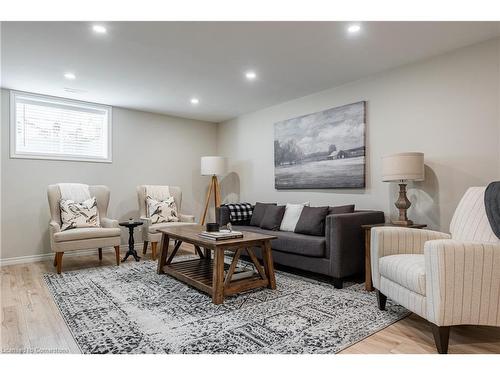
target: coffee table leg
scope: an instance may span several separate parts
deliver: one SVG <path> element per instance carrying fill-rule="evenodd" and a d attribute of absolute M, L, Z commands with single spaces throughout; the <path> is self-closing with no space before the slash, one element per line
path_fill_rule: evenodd
<path fill-rule="evenodd" d="M 211 257 L 211 250 L 207 248 L 203 248 L 204 253 L 204 257 L 207 259 L 210 259 Z"/>
<path fill-rule="evenodd" d="M 276 284 L 274 268 L 271 248 L 270 241 L 264 241 L 263 245 L 261 246 L 262 250 L 262 256 L 264 263 L 265 272 L 269 282 L 268 284 L 268 288 L 271 289 L 276 289 Z"/>
<path fill-rule="evenodd" d="M 212 302 L 215 304 L 222 304 L 224 300 L 224 291 L 223 287 L 224 279 L 224 253 L 223 249 L 214 249 L 214 264 L 212 286 Z"/>
<path fill-rule="evenodd" d="M 163 268 L 165 265 L 167 259 L 169 243 L 169 236 L 163 233 L 162 235 L 161 244 L 161 254 L 158 260 L 157 270 L 157 274 L 162 274 L 164 273 Z"/>

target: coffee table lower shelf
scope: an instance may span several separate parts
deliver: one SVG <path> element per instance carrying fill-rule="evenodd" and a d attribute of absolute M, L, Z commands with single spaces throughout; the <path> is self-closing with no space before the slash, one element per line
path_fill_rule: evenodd
<path fill-rule="evenodd" d="M 213 295 L 213 277 L 214 263 L 213 259 L 204 259 L 195 259 L 171 263 L 163 267 L 163 272 L 210 295 Z M 227 296 L 253 289 L 268 286 L 269 282 L 267 278 L 262 279 L 260 275 L 257 273 L 252 276 L 242 279 L 225 283 L 224 292 L 224 296 Z M 225 271 L 229 270 L 230 264 L 224 264 Z"/>

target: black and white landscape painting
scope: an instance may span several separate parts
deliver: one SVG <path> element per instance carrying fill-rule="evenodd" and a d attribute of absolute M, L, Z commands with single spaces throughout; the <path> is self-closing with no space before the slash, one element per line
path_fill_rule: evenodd
<path fill-rule="evenodd" d="M 274 153 L 275 171 L 275 189 L 316 189 L 339 188 L 363 188 L 365 184 L 365 102 L 363 101 L 275 123 Z"/>

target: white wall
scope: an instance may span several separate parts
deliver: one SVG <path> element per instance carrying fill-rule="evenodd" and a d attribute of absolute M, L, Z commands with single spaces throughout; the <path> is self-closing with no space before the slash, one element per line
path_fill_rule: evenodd
<path fill-rule="evenodd" d="M 309 96 L 261 110 L 218 125 L 117 108 L 113 112 L 113 164 L 17 159 L 9 159 L 9 133 L 8 90 L 1 90 L 1 111 L 1 259 L 42 254 L 50 252 L 47 228 L 49 217 L 46 194 L 47 185 L 63 181 L 108 185 L 112 191 L 109 216 L 123 219 L 137 215 L 135 187 L 140 184 L 176 184 L 182 187 L 184 195 L 182 211 L 200 216 L 208 179 L 199 175 L 199 159 L 201 155 L 218 154 L 228 156 L 231 173 L 222 180 L 222 192 L 225 200 L 296 202 L 310 201 L 314 205 L 334 205 L 354 202 L 358 208 L 383 210 L 395 216 L 396 186 L 380 182 L 381 156 L 400 151 L 423 151 L 426 156 L 426 181 L 412 185 L 409 196 L 413 203 L 409 215 L 416 221 L 428 223 L 431 228 L 447 230 L 454 209 L 460 197 L 468 186 L 485 184 L 500 177 L 500 79 L 499 68 L 500 54 L 499 41 L 495 40 L 472 46 Z M 353 102 L 367 100 L 367 185 L 366 189 L 322 190 L 296 190 L 278 191 L 274 189 L 273 144 L 273 126 L 275 122 Z"/>
<path fill-rule="evenodd" d="M 414 221 L 428 224 L 433 229 L 447 230 L 455 207 L 468 186 L 483 185 L 500 177 L 499 62 L 499 40 L 494 40 L 458 50 L 424 61 L 403 67 L 345 85 L 248 114 L 218 125 L 217 153 L 228 157 L 231 172 L 223 182 L 222 189 L 226 200 L 296 202 L 310 201 L 314 205 L 333 205 L 355 203 L 358 208 L 383 210 L 392 217 L 397 214 L 393 204 L 397 197 L 396 186 L 381 182 L 381 156 L 402 151 L 421 151 L 425 153 L 426 165 L 426 181 L 412 185 L 409 195 L 413 205 L 409 213 Z M 362 100 L 367 100 L 367 187 L 363 189 L 325 190 L 274 190 L 273 139 L 273 124 L 279 121 Z"/>
<path fill-rule="evenodd" d="M 113 160 L 112 164 L 62 161 L 15 159 L 9 158 L 9 92 L 2 89 L 1 108 L 1 161 L 2 199 L 1 226 L 2 240 L 1 259 L 42 254 L 50 252 L 48 233 L 49 213 L 46 192 L 47 185 L 60 182 L 76 182 L 107 185 L 111 191 L 109 214 L 112 218 L 125 219 L 138 216 L 137 198 L 135 188 L 141 184 L 161 184 L 181 186 L 183 193 L 182 212 L 200 217 L 206 187 L 209 178 L 200 176 L 200 156 L 214 154 L 216 150 L 216 125 L 208 123 L 118 108 L 113 108 Z M 124 233 L 121 241 L 126 244 L 127 238 Z"/>

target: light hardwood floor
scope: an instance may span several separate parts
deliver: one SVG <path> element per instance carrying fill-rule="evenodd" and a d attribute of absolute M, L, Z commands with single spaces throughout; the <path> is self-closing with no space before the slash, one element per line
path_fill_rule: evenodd
<path fill-rule="evenodd" d="M 74 353 L 79 353 L 79 349 L 59 312 L 42 279 L 42 274 L 55 271 L 51 260 L 33 263 L 6 266 L 0 267 L 1 275 L 0 316 L 1 320 L 0 343 L 0 351 L 28 351 Z M 423 319 L 414 314 L 386 328 L 341 352 L 358 354 L 367 353 L 436 353 L 430 328 Z M 451 328 L 449 353 L 500 353 L 500 328 L 467 326 Z M 63 270 L 67 271 L 105 265 L 113 265 L 115 261 L 114 252 L 105 252 L 100 263 L 96 254 L 64 258 Z"/>

